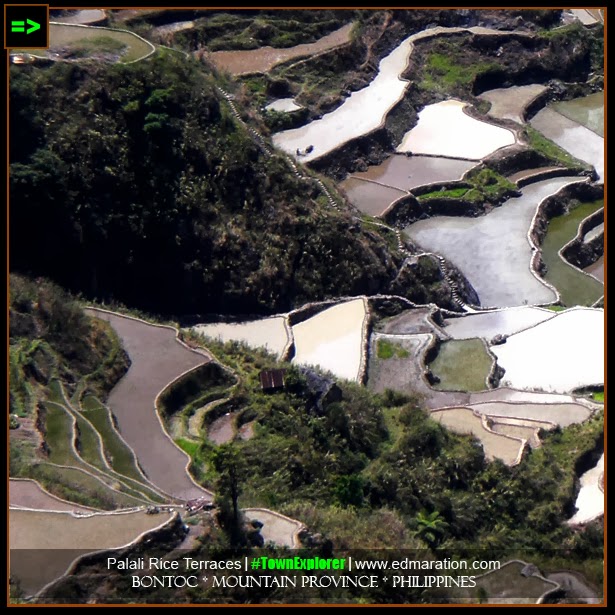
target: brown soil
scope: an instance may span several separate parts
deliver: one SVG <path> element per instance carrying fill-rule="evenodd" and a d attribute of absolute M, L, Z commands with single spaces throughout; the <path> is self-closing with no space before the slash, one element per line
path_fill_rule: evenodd
<path fill-rule="evenodd" d="M 234 51 L 221 51 L 213 52 L 210 57 L 218 69 L 226 71 L 234 75 L 268 72 L 276 65 L 294 58 L 309 56 L 337 47 L 346 43 L 350 40 L 350 32 L 353 26 L 352 22 L 312 43 L 298 45 L 289 48 L 277 49 L 269 46 L 254 50 Z"/>
<path fill-rule="evenodd" d="M 93 509 L 57 499 L 42 489 L 35 481 L 25 480 L 9 480 L 9 505 L 12 507 L 30 508 L 42 510 L 91 512 L 96 509 Z"/>

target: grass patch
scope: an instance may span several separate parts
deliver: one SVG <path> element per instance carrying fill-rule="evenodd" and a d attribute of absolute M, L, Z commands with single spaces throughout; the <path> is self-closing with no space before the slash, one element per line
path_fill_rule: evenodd
<path fill-rule="evenodd" d="M 580 223 L 587 217 L 604 206 L 603 199 L 592 202 L 579 204 L 571 209 L 568 213 L 551 219 L 548 226 L 542 245 L 542 259 L 547 267 L 546 280 L 557 288 L 561 296 L 561 302 L 568 308 L 576 305 L 589 306 L 596 302 L 604 293 L 604 286 L 598 281 L 592 277 L 584 274 L 565 262 L 559 255 L 559 250 L 576 236 Z"/>
<path fill-rule="evenodd" d="M 385 339 L 379 339 L 377 342 L 377 354 L 378 358 L 386 360 L 392 358 L 409 358 L 409 352 L 400 345 Z"/>
<path fill-rule="evenodd" d="M 554 312 L 559 312 L 563 311 L 567 309 L 565 306 L 554 305 L 552 306 L 547 306 L 547 309 Z"/>
<path fill-rule="evenodd" d="M 492 62 L 478 62 L 470 64 L 462 64 L 455 59 L 463 56 L 462 49 L 462 43 L 455 42 L 450 40 L 444 40 L 437 43 L 434 51 L 428 54 L 422 67 L 422 75 L 419 84 L 420 88 L 430 92 L 447 94 L 457 89 L 469 89 L 479 74 L 492 70 L 499 69 L 499 64 Z"/>
<path fill-rule="evenodd" d="M 486 380 L 492 365 L 493 360 L 480 339 L 470 339 L 468 340 L 453 340 L 445 342 L 441 345 L 437 356 L 430 367 L 434 375 L 439 376 L 440 382 L 433 387 L 440 390 L 478 391 L 487 389 Z"/>
<path fill-rule="evenodd" d="M 427 193 L 420 196 L 418 200 L 427 200 L 439 198 L 463 198 L 469 192 L 469 188 L 455 188 L 457 189 L 443 190 L 439 190 Z"/>
<path fill-rule="evenodd" d="M 604 403 L 604 391 L 600 391 L 602 392 L 593 392 L 591 395 L 592 400 L 597 402 Z"/>
<path fill-rule="evenodd" d="M 192 458 L 196 458 L 200 447 L 200 443 L 188 440 L 184 438 L 179 438 L 174 441 L 178 446 Z"/>
<path fill-rule="evenodd" d="M 570 168 L 581 167 L 587 167 L 586 164 L 576 159 L 563 149 L 547 138 L 531 126 L 527 125 L 524 130 L 528 140 L 529 144 L 533 149 L 554 161 Z"/>

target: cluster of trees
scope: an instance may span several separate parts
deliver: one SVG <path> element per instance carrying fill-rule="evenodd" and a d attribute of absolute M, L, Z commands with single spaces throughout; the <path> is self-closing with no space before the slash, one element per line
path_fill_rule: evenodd
<path fill-rule="evenodd" d="M 48 68 L 19 67 L 11 74 L 10 233 L 12 270 L 49 277 L 71 290 L 108 301 L 113 299 L 146 311 L 171 314 L 275 312 L 322 297 L 384 292 L 397 273 L 399 260 L 379 235 L 364 230 L 347 216 L 330 210 L 317 202 L 318 188 L 296 178 L 281 155 L 265 158 L 216 95 L 212 78 L 197 64 L 167 54 L 132 66 L 87 67 L 60 63 Z M 401 289 L 412 296 L 413 287 Z"/>

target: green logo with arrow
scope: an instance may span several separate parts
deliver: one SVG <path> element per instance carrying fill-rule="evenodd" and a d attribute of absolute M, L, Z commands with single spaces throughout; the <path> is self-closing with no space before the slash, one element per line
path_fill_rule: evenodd
<path fill-rule="evenodd" d="M 30 34 L 40 29 L 41 25 L 38 23 L 27 18 L 26 22 L 22 21 L 11 21 L 11 32 L 25 32 L 26 34 Z M 25 26 L 26 24 L 30 27 L 26 30 Z"/>

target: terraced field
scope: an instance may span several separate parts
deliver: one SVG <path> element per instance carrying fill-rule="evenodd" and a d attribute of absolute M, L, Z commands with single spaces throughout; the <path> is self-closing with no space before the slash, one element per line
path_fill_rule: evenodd
<path fill-rule="evenodd" d="M 441 390 L 464 391 L 478 391 L 488 388 L 487 380 L 494 361 L 488 352 L 484 342 L 479 339 L 469 339 L 465 340 L 454 340 L 445 342 L 440 346 L 437 356 L 430 365 L 431 372 L 441 380 L 434 387 Z"/>
<path fill-rule="evenodd" d="M 77 517 L 69 513 L 28 511 L 15 509 L 10 511 L 9 536 L 11 551 L 11 572 L 20 582 L 24 590 L 29 594 L 37 592 L 44 586 L 65 573 L 74 559 L 90 552 L 109 549 L 117 549 L 132 542 L 143 534 L 168 523 L 175 517 L 176 513 L 166 513 L 155 515 L 149 515 L 142 511 L 120 514 L 103 514 L 93 513 L 87 516 Z"/>

